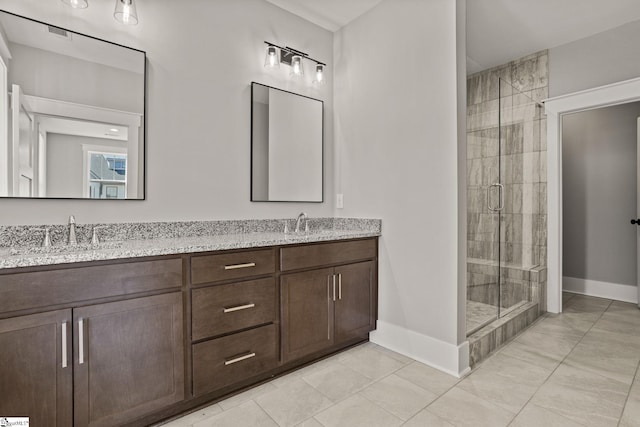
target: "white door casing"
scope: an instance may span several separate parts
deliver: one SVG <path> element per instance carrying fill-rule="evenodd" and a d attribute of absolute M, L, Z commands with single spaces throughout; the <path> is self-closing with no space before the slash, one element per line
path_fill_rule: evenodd
<path fill-rule="evenodd" d="M 640 100 L 640 78 L 628 80 L 552 98 L 545 100 L 545 111 L 547 115 L 547 138 L 548 194 L 548 248 L 547 311 L 554 313 L 562 313 L 562 165 L 562 119 L 565 114 L 604 107 L 628 103 Z"/>

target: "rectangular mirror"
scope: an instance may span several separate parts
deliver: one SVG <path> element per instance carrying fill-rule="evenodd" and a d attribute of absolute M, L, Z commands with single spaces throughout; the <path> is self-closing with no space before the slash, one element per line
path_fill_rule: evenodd
<path fill-rule="evenodd" d="M 0 197 L 87 199 L 145 199 L 145 97 L 146 53 L 6 12 L 0 10 Z"/>
<path fill-rule="evenodd" d="M 323 101 L 296 94 L 253 82 L 252 89 L 251 172 L 251 201 L 288 202 L 323 202 Z"/>

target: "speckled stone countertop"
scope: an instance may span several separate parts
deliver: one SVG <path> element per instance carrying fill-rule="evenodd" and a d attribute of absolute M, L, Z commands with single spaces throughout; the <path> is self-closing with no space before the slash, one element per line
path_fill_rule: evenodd
<path fill-rule="evenodd" d="M 252 248 L 381 236 L 381 220 L 345 218 L 319 218 L 309 220 L 310 228 L 308 233 L 284 233 L 285 221 L 289 230 L 293 230 L 293 223 L 289 220 L 263 220 L 157 223 L 111 224 L 86 224 L 78 227 L 79 245 L 69 246 L 64 244 L 64 233 L 59 230 L 62 226 L 24 226 L 0 227 L 0 269 L 35 266 L 177 254 L 248 248 Z M 51 248 L 42 248 L 34 243 L 34 231 L 41 239 L 40 227 L 52 227 L 52 238 L 56 227 L 56 237 Z M 105 226 L 102 242 L 96 246 L 89 244 L 86 238 L 93 226 Z"/>

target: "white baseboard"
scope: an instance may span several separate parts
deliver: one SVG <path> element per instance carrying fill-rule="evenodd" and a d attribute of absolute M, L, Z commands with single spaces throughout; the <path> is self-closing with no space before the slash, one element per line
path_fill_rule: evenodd
<path fill-rule="evenodd" d="M 638 303 L 638 288 L 634 286 L 605 282 L 577 278 L 569 277 L 563 277 L 563 290 L 569 292 L 592 296 L 633 303 Z"/>
<path fill-rule="evenodd" d="M 378 320 L 376 330 L 370 333 L 370 341 L 384 347 L 459 378 L 465 375 L 470 371 L 469 362 L 469 348 L 468 341 L 456 346 L 384 321 Z"/>

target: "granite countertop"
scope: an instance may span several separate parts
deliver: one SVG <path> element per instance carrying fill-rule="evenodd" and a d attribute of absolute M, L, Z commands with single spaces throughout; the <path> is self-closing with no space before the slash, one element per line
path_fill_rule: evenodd
<path fill-rule="evenodd" d="M 40 248 L 32 246 L 4 248 L 0 248 L 0 269 L 61 264 L 94 261 L 189 253 L 248 248 L 254 248 L 316 242 L 361 238 L 381 236 L 380 229 L 348 229 L 344 230 L 332 229 L 313 231 L 308 233 L 258 232 L 222 234 L 215 235 L 127 240 L 123 241 L 105 241 L 97 246 L 85 245 L 72 246 L 56 245 L 49 248 Z"/>

